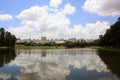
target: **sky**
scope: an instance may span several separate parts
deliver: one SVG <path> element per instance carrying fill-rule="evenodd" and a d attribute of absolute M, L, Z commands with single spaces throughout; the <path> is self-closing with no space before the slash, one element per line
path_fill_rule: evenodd
<path fill-rule="evenodd" d="M 49 39 L 67 39 L 71 38 L 84 39 L 98 39 L 99 37 L 99 35 L 104 35 L 106 31 L 106 29 L 109 29 L 110 25 L 114 24 L 117 20 L 117 19 L 120 15 L 120 0 L 8 0 L 0 0 L 0 27 L 6 28 L 4 29 L 8 31 L 9 31 L 17 37 L 17 38 L 26 39 L 30 38 L 35 39 L 40 39 L 41 36 L 45 36 Z"/>

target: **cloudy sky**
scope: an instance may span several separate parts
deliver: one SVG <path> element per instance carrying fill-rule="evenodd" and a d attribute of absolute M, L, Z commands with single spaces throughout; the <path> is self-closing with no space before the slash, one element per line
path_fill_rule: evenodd
<path fill-rule="evenodd" d="M 50 39 L 53 38 L 53 39 L 60 38 L 58 39 L 65 38 L 74 38 L 93 39 L 97 39 L 99 35 L 104 34 L 106 29 L 108 29 L 110 25 L 112 25 L 117 19 L 120 15 L 120 0 L 9 0 L 11 1 L 5 0 L 0 0 L 0 27 L 3 27 L 7 30 L 16 35 L 17 38 L 23 38 L 21 39 L 28 38 L 33 38 L 37 39 L 41 37 L 42 36 L 40 35 L 45 36 Z"/>

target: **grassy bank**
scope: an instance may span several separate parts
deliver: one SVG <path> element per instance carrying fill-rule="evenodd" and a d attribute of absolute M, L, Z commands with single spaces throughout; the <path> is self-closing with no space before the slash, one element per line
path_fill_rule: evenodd
<path fill-rule="evenodd" d="M 8 47 L 0 47 L 0 49 L 6 49 L 10 47 Z"/>
<path fill-rule="evenodd" d="M 95 46 L 91 46 L 88 48 L 99 49 L 97 50 L 109 51 L 116 52 L 120 53 L 120 48 L 111 48 L 105 47 Z"/>
<path fill-rule="evenodd" d="M 67 47 L 63 46 L 16 46 L 15 49 L 65 49 Z"/>
<path fill-rule="evenodd" d="M 68 47 L 64 46 L 15 46 L 15 49 L 66 49 Z M 111 48 L 105 47 L 95 46 L 91 46 L 89 47 L 85 47 L 87 48 L 91 48 L 105 51 L 111 51 L 120 53 L 120 48 Z M 10 47 L 8 47 L 0 47 L 0 49 L 6 49 Z"/>

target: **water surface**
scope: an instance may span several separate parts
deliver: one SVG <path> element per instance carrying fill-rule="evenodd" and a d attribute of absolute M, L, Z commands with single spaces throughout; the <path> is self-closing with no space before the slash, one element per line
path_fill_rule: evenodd
<path fill-rule="evenodd" d="M 119 80 L 120 78 L 120 54 L 112 52 L 109 52 L 99 51 L 95 49 L 82 48 L 80 49 L 37 49 L 19 50 L 14 50 L 10 49 L 6 50 L 4 49 L 0 50 L 0 80 Z"/>

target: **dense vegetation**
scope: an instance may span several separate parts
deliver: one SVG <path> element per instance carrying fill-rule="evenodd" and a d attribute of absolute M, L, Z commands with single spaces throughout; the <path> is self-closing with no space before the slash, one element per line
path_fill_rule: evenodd
<path fill-rule="evenodd" d="M 87 42 L 78 42 L 80 41 L 72 42 L 68 41 L 63 45 L 66 46 L 68 48 L 83 48 L 87 46 L 96 46 L 96 43 L 94 42 L 89 43 Z"/>
<path fill-rule="evenodd" d="M 13 35 L 9 32 L 7 30 L 6 32 L 4 28 L 0 28 L 0 47 L 6 46 L 7 47 L 13 47 L 15 45 L 16 39 L 15 35 Z"/>
<path fill-rule="evenodd" d="M 116 23 L 110 26 L 110 29 L 107 30 L 105 34 L 106 35 L 101 36 L 99 45 L 101 46 L 105 46 L 116 47 L 120 47 L 120 17 L 119 17 Z"/>

